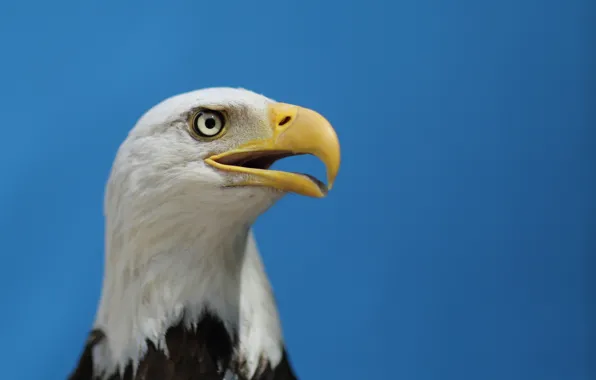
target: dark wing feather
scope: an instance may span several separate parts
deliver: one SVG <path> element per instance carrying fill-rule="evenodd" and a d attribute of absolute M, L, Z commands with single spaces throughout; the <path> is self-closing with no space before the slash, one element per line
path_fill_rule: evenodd
<path fill-rule="evenodd" d="M 284 350 L 281 362 L 274 368 L 272 368 L 269 366 L 262 372 L 254 376 L 252 380 L 298 380 L 292 369 L 288 359 L 286 351 Z"/>
<path fill-rule="evenodd" d="M 73 372 L 68 378 L 68 380 L 93 380 L 93 369 L 92 350 L 95 345 L 105 338 L 105 334 L 100 330 L 92 330 L 85 344 L 84 350 L 80 357 L 79 361 L 77 366 Z"/>
<path fill-rule="evenodd" d="M 148 346 L 147 352 L 141 361 L 133 379 L 132 366 L 128 365 L 122 376 L 116 372 L 109 380 L 223 380 L 225 369 L 237 366 L 231 362 L 234 343 L 219 319 L 207 314 L 198 325 L 196 330 L 192 331 L 187 330 L 182 324 L 171 327 L 166 334 L 166 342 L 169 353 L 169 358 L 151 342 L 147 342 Z M 100 330 L 92 331 L 76 368 L 68 380 L 98 380 L 93 376 L 92 347 L 106 337 Z M 267 366 L 251 379 L 245 379 L 241 377 L 241 380 L 297 380 L 292 370 L 284 349 L 282 360 L 275 368 Z"/>

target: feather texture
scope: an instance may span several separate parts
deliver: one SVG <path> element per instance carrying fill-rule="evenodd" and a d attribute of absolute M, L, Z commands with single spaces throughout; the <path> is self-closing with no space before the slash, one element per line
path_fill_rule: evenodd
<path fill-rule="evenodd" d="M 108 380 L 286 380 L 293 380 L 297 379 L 289 363 L 285 349 L 279 363 L 273 368 L 269 362 L 264 361 L 250 379 L 241 374 L 237 375 L 232 372 L 241 373 L 242 363 L 233 361 L 233 342 L 220 320 L 210 315 L 205 315 L 195 330 L 189 330 L 182 324 L 168 328 L 165 339 L 169 354 L 166 356 L 163 350 L 158 349 L 152 342 L 147 341 L 148 349 L 135 370 L 131 362 L 123 370 L 110 376 Z M 94 346 L 100 343 L 105 337 L 104 333 L 99 330 L 93 330 L 90 335 L 77 367 L 68 380 L 100 380 L 100 376 L 94 374 L 94 369 L 92 353 Z"/>
<path fill-rule="evenodd" d="M 94 326 L 76 369 L 71 376 L 72 380 L 119 379 L 170 380 L 179 379 L 272 380 L 295 379 L 286 356 L 276 304 L 251 229 L 256 218 L 282 197 L 284 193 L 265 187 L 227 187 L 231 183 L 242 183 L 243 176 L 218 172 L 204 163 L 204 158 L 215 151 L 227 151 L 253 138 L 266 138 L 272 134 L 268 121 L 268 107 L 273 101 L 261 95 L 242 89 L 216 88 L 191 92 L 167 99 L 144 114 L 120 147 L 112 167 L 105 198 L 106 236 L 105 270 L 102 294 Z M 222 138 L 212 141 L 197 141 L 188 132 L 189 115 L 205 106 L 225 111 L 227 132 Z"/>

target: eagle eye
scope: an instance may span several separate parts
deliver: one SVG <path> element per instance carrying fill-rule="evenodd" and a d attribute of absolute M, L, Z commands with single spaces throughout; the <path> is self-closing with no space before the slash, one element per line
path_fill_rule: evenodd
<path fill-rule="evenodd" d="M 226 121 L 224 115 L 219 111 L 203 109 L 194 114 L 191 120 L 190 130 L 193 137 L 200 139 L 213 139 L 222 134 L 225 129 Z"/>

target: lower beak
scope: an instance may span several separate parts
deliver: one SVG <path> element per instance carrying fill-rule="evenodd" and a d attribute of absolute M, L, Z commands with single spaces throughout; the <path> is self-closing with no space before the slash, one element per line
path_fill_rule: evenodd
<path fill-rule="evenodd" d="M 253 140 L 233 150 L 212 156 L 206 159 L 206 163 L 218 169 L 226 171 L 249 174 L 248 179 L 233 186 L 265 186 L 288 192 L 292 192 L 306 196 L 324 197 L 331 188 L 338 172 L 340 164 L 340 149 L 337 136 L 333 128 L 325 118 L 316 112 L 306 108 L 280 103 L 275 103 L 269 106 L 269 119 L 273 133 L 271 137 L 263 140 Z M 277 160 L 284 157 L 303 154 L 310 154 L 316 156 L 325 164 L 327 173 L 327 185 L 308 175 L 267 169 Z"/>

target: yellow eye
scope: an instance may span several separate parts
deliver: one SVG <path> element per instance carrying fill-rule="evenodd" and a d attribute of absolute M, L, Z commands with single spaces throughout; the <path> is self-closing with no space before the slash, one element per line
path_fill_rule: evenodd
<path fill-rule="evenodd" d="M 192 120 L 191 129 L 192 134 L 199 138 L 212 139 L 218 136 L 224 131 L 225 123 L 225 116 L 220 112 L 212 110 L 202 110 L 195 114 Z"/>

